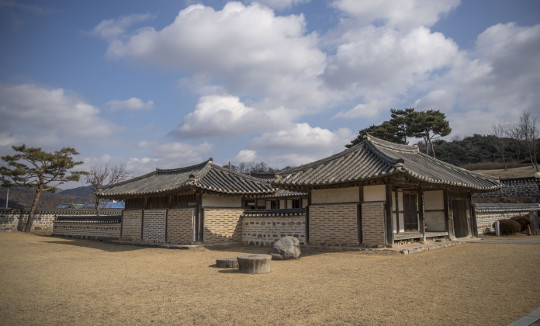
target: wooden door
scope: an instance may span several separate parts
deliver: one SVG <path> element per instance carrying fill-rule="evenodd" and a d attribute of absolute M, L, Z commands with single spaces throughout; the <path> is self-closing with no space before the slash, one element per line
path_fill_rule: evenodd
<path fill-rule="evenodd" d="M 457 199 L 451 201 L 452 217 L 453 215 L 455 237 L 464 237 L 468 236 L 468 225 L 467 220 L 466 205 L 465 200 Z"/>
<path fill-rule="evenodd" d="M 417 202 L 417 198 L 416 194 L 412 194 L 403 193 L 403 203 L 404 225 L 404 229 L 407 233 L 407 231 L 418 231 L 418 225 Z"/>

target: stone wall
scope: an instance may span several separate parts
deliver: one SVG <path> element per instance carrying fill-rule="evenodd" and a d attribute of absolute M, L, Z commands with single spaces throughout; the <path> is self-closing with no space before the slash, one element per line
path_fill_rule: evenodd
<path fill-rule="evenodd" d="M 60 222 L 62 223 L 54 222 L 53 235 L 56 236 L 63 236 L 86 239 L 100 239 L 115 240 L 120 239 L 121 224 L 120 222 L 114 223 L 100 223 L 78 222 Z"/>
<path fill-rule="evenodd" d="M 242 237 L 241 227 L 242 229 L 241 216 L 244 211 L 243 209 L 227 208 L 204 208 L 204 231 L 203 242 L 209 244 L 222 244 L 236 242 L 240 242 Z"/>
<path fill-rule="evenodd" d="M 193 227 L 194 223 L 194 209 L 169 209 L 167 215 L 167 242 L 175 244 L 190 244 L 194 242 L 194 231 Z"/>
<path fill-rule="evenodd" d="M 85 210 L 83 209 L 77 210 L 55 209 L 57 210 L 40 211 L 36 211 L 34 220 L 31 231 L 32 232 L 40 234 L 49 235 L 53 234 L 53 222 L 57 216 L 91 216 L 95 215 L 95 210 Z M 29 214 L 29 210 L 13 209 L 0 209 L 0 231 L 23 231 L 27 222 Z M 107 216 L 120 215 L 122 210 L 113 209 L 101 210 L 102 215 Z"/>
<path fill-rule="evenodd" d="M 358 245 L 357 212 L 357 204 L 338 204 L 334 205 L 313 205 L 309 207 L 309 244 L 313 245 L 330 246 L 354 246 Z"/>
<path fill-rule="evenodd" d="M 375 202 L 371 203 L 362 203 L 362 222 L 363 244 L 369 246 L 376 246 L 385 245 L 385 236 L 384 213 L 385 203 L 379 202 Z"/>
<path fill-rule="evenodd" d="M 257 213 L 247 212 L 242 216 L 242 242 L 246 244 L 258 246 L 269 246 L 281 238 L 287 236 L 292 236 L 298 238 L 301 244 L 305 244 L 306 240 L 306 223 L 304 209 L 292 210 L 297 212 L 281 212 L 278 210 L 268 210 Z"/>
<path fill-rule="evenodd" d="M 516 216 L 520 216 L 529 215 L 529 212 L 536 212 L 536 219 L 540 210 L 540 204 L 531 203 L 527 204 L 496 203 L 492 204 L 486 203 L 476 203 L 474 206 L 477 223 L 478 236 L 481 237 L 485 234 L 489 234 L 494 232 L 493 225 L 494 222 L 502 219 L 507 219 Z"/>

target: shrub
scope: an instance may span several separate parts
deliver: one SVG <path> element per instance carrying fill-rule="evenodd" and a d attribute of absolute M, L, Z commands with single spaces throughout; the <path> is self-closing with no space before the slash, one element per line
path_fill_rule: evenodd
<path fill-rule="evenodd" d="M 521 228 L 520 232 L 521 231 L 523 231 L 527 230 L 529 225 L 530 225 L 530 221 L 528 216 L 515 216 L 511 218 L 511 219 L 519 223 Z"/>
<path fill-rule="evenodd" d="M 517 221 L 510 219 L 501 219 L 503 220 L 499 220 L 500 224 L 500 231 L 502 235 L 511 235 L 517 233 L 521 231 L 521 226 Z"/>

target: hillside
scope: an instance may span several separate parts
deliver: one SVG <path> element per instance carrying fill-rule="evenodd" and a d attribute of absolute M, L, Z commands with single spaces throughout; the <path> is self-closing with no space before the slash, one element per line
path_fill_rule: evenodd
<path fill-rule="evenodd" d="M 533 177 L 536 171 L 531 165 L 515 168 L 511 168 L 507 170 L 502 169 L 482 170 L 473 170 L 477 172 L 497 177 L 502 178 L 514 178 Z"/>
<path fill-rule="evenodd" d="M 60 195 L 71 196 L 85 198 L 88 200 L 91 200 L 93 196 L 93 192 L 90 186 L 82 186 L 76 188 L 64 190 L 59 192 Z"/>
<path fill-rule="evenodd" d="M 38 209 L 46 210 L 53 209 L 57 206 L 64 203 L 73 204 L 83 204 L 89 201 L 88 198 L 66 195 L 58 193 L 43 192 L 38 205 Z M 16 188 L 11 188 L 9 194 L 9 208 L 30 208 L 34 197 L 34 192 L 31 191 L 25 188 L 18 187 Z M 5 188 L 0 188 L 0 208 L 6 208 L 6 196 L 7 192 Z"/>

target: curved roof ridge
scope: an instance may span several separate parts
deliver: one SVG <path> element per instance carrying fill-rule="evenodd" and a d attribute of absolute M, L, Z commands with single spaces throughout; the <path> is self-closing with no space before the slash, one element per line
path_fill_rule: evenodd
<path fill-rule="evenodd" d="M 209 158 L 208 160 L 201 163 L 198 163 L 190 166 L 178 168 L 166 169 L 162 169 L 156 168 L 156 172 L 159 173 L 177 173 L 186 172 L 192 170 L 199 170 L 203 168 L 208 164 L 209 164 L 213 163 L 213 159 Z"/>
<path fill-rule="evenodd" d="M 407 153 L 418 153 L 420 152 L 418 147 L 404 144 L 401 144 L 395 143 L 375 137 L 369 134 L 366 134 L 363 139 L 377 147 L 382 147 L 390 150 L 402 152 Z"/>

